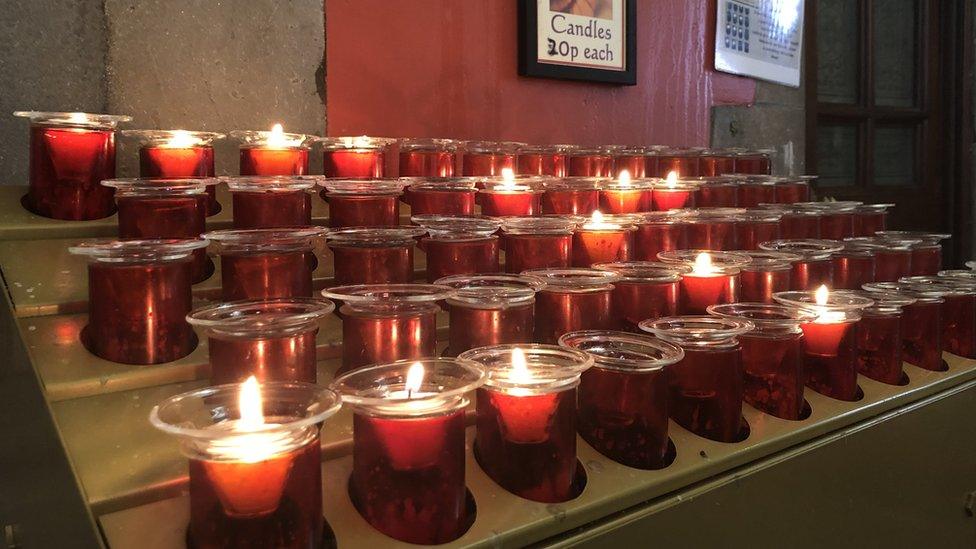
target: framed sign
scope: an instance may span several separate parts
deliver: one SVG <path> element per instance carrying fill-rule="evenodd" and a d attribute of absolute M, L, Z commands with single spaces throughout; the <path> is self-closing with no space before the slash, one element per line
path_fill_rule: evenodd
<path fill-rule="evenodd" d="M 715 58 L 715 68 L 720 71 L 757 78 L 794 87 L 799 87 L 804 23 L 804 0 L 717 0 Z"/>
<path fill-rule="evenodd" d="M 519 74 L 525 76 L 591 81 L 630 85 L 636 85 L 636 0 L 519 0 L 518 36 L 519 42 Z"/>

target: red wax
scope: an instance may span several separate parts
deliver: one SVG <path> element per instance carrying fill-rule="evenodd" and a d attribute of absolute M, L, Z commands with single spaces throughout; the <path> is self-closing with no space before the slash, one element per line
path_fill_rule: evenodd
<path fill-rule="evenodd" d="M 353 467 L 349 488 L 353 504 L 366 521 L 380 532 L 400 541 L 428 545 L 445 543 L 460 537 L 469 523 L 465 484 L 465 423 L 463 409 L 445 415 L 417 418 L 370 417 L 354 413 Z"/>
<path fill-rule="evenodd" d="M 903 309 L 903 350 L 904 360 L 909 363 L 921 368 L 934 371 L 941 371 L 946 369 L 942 358 L 943 344 L 943 302 L 927 302 L 917 301 Z"/>
<path fill-rule="evenodd" d="M 115 178 L 115 138 L 113 130 L 100 130 L 73 128 L 59 128 L 32 124 L 30 144 L 30 186 L 24 205 L 36 214 L 55 219 L 74 220 L 89 220 L 107 217 L 115 211 L 114 189 L 100 184 L 102 180 Z"/>
<path fill-rule="evenodd" d="M 316 369 L 316 335 L 318 328 L 314 326 L 302 332 L 278 337 L 257 339 L 224 335 L 209 335 L 209 358 L 211 366 L 211 384 L 240 383 L 253 375 L 260 381 L 290 381 L 315 383 L 317 378 Z"/>
<path fill-rule="evenodd" d="M 821 215 L 820 226 L 820 237 L 824 239 L 841 240 L 854 236 L 854 214 L 850 212 L 842 213 L 833 213 L 825 212 Z"/>
<path fill-rule="evenodd" d="M 147 146 L 140 149 L 140 176 L 147 178 L 158 178 L 213 177 L 215 173 L 214 160 L 214 151 L 212 146 L 205 146 L 185 148 L 151 147 Z M 208 202 L 207 217 L 220 212 L 220 206 L 216 198 L 216 186 L 212 185 L 207 187 Z"/>
<path fill-rule="evenodd" d="M 504 233 L 503 240 L 505 251 L 505 270 L 509 273 L 520 273 L 526 270 L 549 268 L 566 268 L 571 266 L 573 234 L 518 234 Z"/>
<path fill-rule="evenodd" d="M 319 546 L 323 537 L 321 462 L 319 442 L 318 437 L 288 454 L 256 463 L 189 460 L 190 522 L 187 543 L 195 549 L 221 549 L 231 547 L 270 547 L 296 549 Z"/>
<path fill-rule="evenodd" d="M 854 401 L 857 397 L 857 360 L 855 329 L 854 322 L 817 323 L 813 322 L 801 325 L 805 338 L 805 355 L 806 385 L 817 392 L 839 400 Z"/>
<path fill-rule="evenodd" d="M 900 313 L 876 313 L 868 309 L 864 313 L 856 328 L 857 350 L 857 363 L 858 371 L 870 378 L 887 384 L 898 385 L 902 380 L 903 375 L 902 358 L 902 319 Z"/>
<path fill-rule="evenodd" d="M 804 182 L 784 182 L 775 184 L 775 202 L 783 204 L 792 204 L 800 202 L 808 202 L 810 199 L 810 188 L 808 183 Z"/>
<path fill-rule="evenodd" d="M 804 370 L 803 335 L 798 333 L 775 335 L 742 335 L 739 339 L 742 349 L 742 361 L 744 369 L 744 400 L 758 410 L 784 419 L 800 420 L 804 409 Z"/>
<path fill-rule="evenodd" d="M 711 219 L 707 220 L 694 220 L 687 224 L 687 233 L 688 239 L 687 244 L 690 249 L 699 249 L 719 251 L 736 249 L 735 244 L 735 234 L 734 221 L 730 219 Z"/>
<path fill-rule="evenodd" d="M 955 295 L 946 295 L 943 311 L 943 338 L 945 350 L 955 355 L 967 358 L 976 358 L 976 295 Z"/>
<path fill-rule="evenodd" d="M 567 174 L 567 162 L 565 153 L 519 153 L 517 161 L 518 168 L 517 173 L 521 175 L 546 175 L 558 177 L 565 177 Z"/>
<path fill-rule="evenodd" d="M 718 176 L 726 174 L 734 173 L 734 157 L 730 156 L 716 155 L 703 155 L 699 157 L 699 172 L 701 176 Z M 730 207 L 734 207 L 733 203 Z"/>
<path fill-rule="evenodd" d="M 735 222 L 735 240 L 737 245 L 737 249 L 744 250 L 759 250 L 759 243 L 776 240 L 780 238 L 780 226 L 778 220 L 748 220 L 742 219 Z"/>
<path fill-rule="evenodd" d="M 616 327 L 617 321 L 612 309 L 612 289 L 606 289 L 577 292 L 549 288 L 539 292 L 536 296 L 536 341 L 540 343 L 555 344 L 562 335 L 571 331 L 586 330 L 611 330 Z"/>
<path fill-rule="evenodd" d="M 942 268 L 942 248 L 940 244 L 933 244 L 931 245 L 917 245 L 912 248 L 911 271 L 912 276 L 935 276 Z"/>
<path fill-rule="evenodd" d="M 667 366 L 670 387 L 669 404 L 670 416 L 678 424 L 699 436 L 723 442 L 734 442 L 738 440 L 743 427 L 741 410 L 744 390 L 744 378 L 740 344 L 718 348 L 684 348 L 685 356 L 680 362 Z"/>
<path fill-rule="evenodd" d="M 573 155 L 569 156 L 568 176 L 595 177 L 613 177 L 613 159 L 610 155 L 598 154 L 588 154 L 586 155 Z"/>
<path fill-rule="evenodd" d="M 533 302 L 497 308 L 482 308 L 455 301 L 449 301 L 449 348 L 446 354 L 453 356 L 474 348 L 492 345 L 519 343 L 532 343 L 534 338 L 535 307 Z"/>
<path fill-rule="evenodd" d="M 127 196 L 118 198 L 118 213 L 119 237 L 123 239 L 172 239 L 199 238 L 204 231 L 208 199 L 206 194 L 166 197 L 140 196 Z M 193 260 L 191 266 L 191 281 L 195 283 L 207 279 L 211 273 L 212 267 L 205 248 L 193 250 Z"/>
<path fill-rule="evenodd" d="M 740 271 L 740 292 L 739 300 L 745 302 L 774 303 L 772 295 L 778 292 L 791 290 L 792 269 L 788 267 L 774 270 L 752 270 L 748 265 Z"/>
<path fill-rule="evenodd" d="M 619 177 L 621 173 L 626 170 L 632 178 L 642 178 L 646 177 L 645 156 L 641 154 L 621 154 L 614 157 L 614 166 L 613 177 Z"/>
<path fill-rule="evenodd" d="M 833 288 L 858 290 L 862 288 L 863 284 L 875 281 L 875 257 L 870 254 L 854 254 L 846 255 L 843 251 L 833 256 L 833 272 L 832 276 Z"/>
<path fill-rule="evenodd" d="M 618 214 L 636 213 L 642 211 L 642 203 L 645 193 L 644 189 L 636 188 L 623 190 L 619 189 L 601 189 L 599 192 L 599 207 L 603 213 Z"/>
<path fill-rule="evenodd" d="M 343 320 L 342 366 L 337 375 L 366 365 L 385 363 L 403 359 L 410 359 L 436 356 L 436 320 L 437 306 L 419 306 L 411 310 L 399 311 L 372 311 L 353 309 L 344 305 L 340 310 Z"/>
<path fill-rule="evenodd" d="M 756 207 L 762 203 L 774 203 L 776 200 L 776 187 L 771 184 L 765 184 L 745 182 L 741 182 L 738 187 L 737 202 L 739 207 L 751 208 Z"/>
<path fill-rule="evenodd" d="M 803 259 L 794 263 L 793 267 L 791 287 L 792 290 L 815 290 L 822 285 L 833 287 L 833 263 L 829 257 L 822 259 Z"/>
<path fill-rule="evenodd" d="M 668 189 L 659 187 L 652 190 L 652 211 L 667 211 L 673 209 L 677 209 L 694 207 L 694 191 L 686 189 Z"/>
<path fill-rule="evenodd" d="M 506 167 L 514 171 L 515 167 L 515 154 L 493 153 L 479 153 L 465 152 L 462 158 L 462 176 L 500 176 Z"/>
<path fill-rule="evenodd" d="M 83 329 L 82 340 L 88 350 L 99 357 L 115 362 L 129 364 L 155 364 L 173 361 L 189 354 L 196 346 L 197 338 L 185 318 L 190 311 L 192 303 L 190 269 L 190 258 L 150 264 L 117 263 L 91 263 L 88 268 L 89 284 L 89 312 L 88 325 Z"/>
<path fill-rule="evenodd" d="M 631 280 L 625 279 L 614 284 L 613 297 L 613 309 L 624 330 L 641 333 L 637 326 L 643 320 L 672 316 L 676 316 L 678 309 L 679 285 L 678 281 L 668 281 L 664 282 Z"/>
<path fill-rule="evenodd" d="M 532 191 L 487 191 L 479 194 L 478 199 L 483 215 L 496 217 L 509 216 L 520 216 L 539 215 L 541 211 L 541 193 Z"/>
<path fill-rule="evenodd" d="M 876 260 L 875 275 L 875 280 L 879 282 L 893 282 L 903 277 L 911 276 L 912 272 L 912 254 L 911 250 L 905 249 L 878 249 L 875 255 Z"/>
<path fill-rule="evenodd" d="M 300 227 L 311 225 L 311 195 L 302 189 L 298 191 L 266 192 L 232 191 L 233 213 L 233 228 L 238 229 L 275 228 Z"/>
<path fill-rule="evenodd" d="M 477 390 L 477 412 L 476 455 L 483 470 L 497 483 L 510 492 L 530 500 L 549 503 L 567 501 L 575 496 L 574 490 L 576 467 L 576 388 L 553 393 L 526 396 L 512 395 L 482 387 Z"/>
<path fill-rule="evenodd" d="M 687 231 L 688 225 L 684 223 L 667 222 L 659 223 L 638 221 L 633 255 L 635 260 L 646 261 L 657 261 L 658 252 L 685 249 L 689 248 Z"/>
<path fill-rule="evenodd" d="M 771 173 L 771 161 L 769 156 L 762 154 L 751 154 L 747 155 L 738 155 L 735 160 L 735 173 L 757 175 L 767 175 Z"/>
<path fill-rule="evenodd" d="M 656 469 L 664 467 L 669 448 L 668 427 L 668 377 L 664 369 L 648 371 L 628 372 L 602 368 L 597 365 L 583 372 L 578 392 L 578 428 L 580 436 L 597 451 L 619 463 L 639 469 Z"/>
<path fill-rule="evenodd" d="M 399 177 L 453 177 L 455 173 L 455 153 L 447 151 L 425 150 L 414 150 L 410 151 L 400 151 L 399 156 Z"/>
<path fill-rule="evenodd" d="M 329 226 L 334 228 L 347 227 L 390 226 L 399 225 L 399 211 L 398 194 L 382 195 L 352 195 L 333 193 L 327 193 L 327 199 L 329 206 Z"/>
<path fill-rule="evenodd" d="M 277 176 L 304 175 L 308 173 L 308 149 L 302 148 L 274 149 L 260 148 L 240 148 L 240 174 L 245 176 L 250 175 Z"/>
<path fill-rule="evenodd" d="M 694 204 L 700 207 L 728 207 L 732 208 L 737 206 L 737 185 L 733 184 L 711 184 L 705 183 L 695 188 Z"/>
<path fill-rule="evenodd" d="M 608 263 L 631 260 L 631 251 L 634 245 L 634 231 L 629 229 L 613 230 L 605 230 L 581 228 L 574 233 L 572 254 L 573 260 L 573 265 L 579 267 L 588 267 L 597 263 Z"/>
<path fill-rule="evenodd" d="M 488 236 L 461 240 L 446 238 L 428 238 L 423 241 L 427 259 L 427 282 L 433 282 L 448 275 L 490 273 L 496 273 L 500 271 L 499 260 L 499 239 L 495 236 Z"/>
<path fill-rule="evenodd" d="M 464 190 L 439 190 L 410 188 L 406 194 L 406 202 L 411 206 L 411 215 L 420 215 L 433 214 L 453 216 L 475 214 L 475 198 L 477 193 L 476 189 Z"/>
<path fill-rule="evenodd" d="M 600 207 L 600 192 L 595 188 L 590 189 L 547 189 L 542 196 L 541 209 L 543 214 L 576 214 L 589 216 Z M 608 208 L 607 213 L 613 213 Z"/>
<path fill-rule="evenodd" d="M 657 165 L 657 177 L 666 177 L 672 171 L 677 172 L 679 177 L 697 177 L 701 175 L 699 171 L 699 155 L 659 155 Z"/>
<path fill-rule="evenodd" d="M 233 252 L 225 251 L 221 253 L 222 301 L 231 301 L 249 299 L 263 299 L 293 297 L 312 297 L 312 272 L 308 249 L 282 252 Z"/>
<path fill-rule="evenodd" d="M 819 239 L 821 234 L 820 227 L 821 216 L 798 213 L 784 212 L 780 222 L 781 238 L 786 239 Z"/>
<path fill-rule="evenodd" d="M 383 150 L 366 149 L 362 150 L 350 149 L 341 149 L 337 150 L 323 150 L 323 173 L 326 177 L 343 178 L 380 178 L 385 177 L 385 154 Z"/>
<path fill-rule="evenodd" d="M 330 242 L 329 246 L 333 254 L 334 266 L 334 280 L 336 285 L 366 284 L 407 283 L 413 280 L 414 264 L 414 246 L 412 241 L 406 243 L 394 242 L 384 245 L 343 244 L 338 242 Z"/>
<path fill-rule="evenodd" d="M 875 236 L 875 232 L 886 230 L 886 225 L 887 211 L 859 211 L 854 214 L 853 227 L 853 236 L 860 237 L 870 237 Z"/>
<path fill-rule="evenodd" d="M 685 315 L 706 314 L 706 309 L 709 305 L 739 302 L 738 295 L 739 275 L 723 274 L 697 275 L 693 273 L 682 273 L 680 287 L 680 313 Z"/>

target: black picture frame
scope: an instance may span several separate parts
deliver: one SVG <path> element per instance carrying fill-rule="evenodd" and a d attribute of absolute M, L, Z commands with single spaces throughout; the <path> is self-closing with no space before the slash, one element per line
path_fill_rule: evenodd
<path fill-rule="evenodd" d="M 625 42 L 626 62 L 624 71 L 544 63 L 538 62 L 538 13 L 536 0 L 518 0 L 518 73 L 522 76 L 594 82 L 622 85 L 636 85 L 636 34 L 637 0 L 624 0 L 625 20 Z"/>

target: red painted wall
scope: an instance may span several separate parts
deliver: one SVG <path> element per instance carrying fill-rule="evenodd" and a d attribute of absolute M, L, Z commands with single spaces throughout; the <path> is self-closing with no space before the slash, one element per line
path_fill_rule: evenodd
<path fill-rule="evenodd" d="M 629 87 L 520 77 L 517 73 L 516 0 L 326 0 L 326 51 L 327 127 L 329 135 L 359 135 L 506 140 L 546 143 L 708 145 L 710 105 L 748 103 L 754 99 L 754 81 L 711 71 L 714 42 L 714 2 L 709 0 L 638 0 L 638 85 Z"/>

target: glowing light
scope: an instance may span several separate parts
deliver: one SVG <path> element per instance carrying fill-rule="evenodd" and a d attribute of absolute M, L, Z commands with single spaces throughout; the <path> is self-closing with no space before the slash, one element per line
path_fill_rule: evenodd
<path fill-rule="evenodd" d="M 372 139 L 367 136 L 358 136 L 356 137 L 345 137 L 342 139 L 342 143 L 345 148 L 367 148 L 371 146 Z"/>
<path fill-rule="evenodd" d="M 844 321 L 846 317 L 844 311 L 831 311 L 826 306 L 829 302 L 829 291 L 826 285 L 821 285 L 814 293 L 815 304 L 819 306 L 816 309 L 818 316 L 815 321 L 817 323 L 839 323 Z"/>
<path fill-rule="evenodd" d="M 419 362 L 415 362 L 409 368 L 406 376 L 405 387 L 407 394 L 407 399 L 412 398 L 413 394 L 419 392 L 422 386 L 425 376 L 425 371 L 423 365 Z"/>
<path fill-rule="evenodd" d="M 86 113 L 74 112 L 69 114 L 69 122 L 74 123 L 84 123 L 88 122 L 89 118 Z"/>
<path fill-rule="evenodd" d="M 242 384 L 239 396 L 239 401 L 240 419 L 238 425 L 239 430 L 256 430 L 261 428 L 264 424 L 263 408 L 259 384 L 255 376 L 252 375 Z"/>
<path fill-rule="evenodd" d="M 696 256 L 692 273 L 698 275 L 707 275 L 715 273 L 715 269 L 710 255 L 703 251 Z"/>
<path fill-rule="evenodd" d="M 509 377 L 512 382 L 519 383 L 527 383 L 531 382 L 533 377 L 528 367 L 526 358 L 524 352 L 521 348 L 516 347 L 512 352 L 512 366 Z"/>
<path fill-rule="evenodd" d="M 619 173 L 618 180 L 620 186 L 630 186 L 632 178 L 630 173 L 628 169 L 624 169 Z"/>
<path fill-rule="evenodd" d="M 191 132 L 184 130 L 174 130 L 171 135 L 171 136 L 164 146 L 166 148 L 190 148 L 200 144 L 201 140 L 193 136 Z"/>
<path fill-rule="evenodd" d="M 829 291 L 826 285 L 821 285 L 815 292 L 815 301 L 817 305 L 827 305 L 829 298 Z"/>
<path fill-rule="evenodd" d="M 584 224 L 583 228 L 593 230 L 619 229 L 620 225 L 618 224 L 607 222 L 603 214 L 599 210 L 595 210 L 591 216 L 589 221 Z"/>
<path fill-rule="evenodd" d="M 677 171 L 672 170 L 667 174 L 666 179 L 666 184 L 668 188 L 673 188 L 677 186 L 678 175 Z"/>

